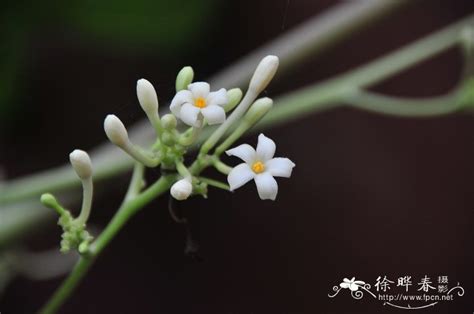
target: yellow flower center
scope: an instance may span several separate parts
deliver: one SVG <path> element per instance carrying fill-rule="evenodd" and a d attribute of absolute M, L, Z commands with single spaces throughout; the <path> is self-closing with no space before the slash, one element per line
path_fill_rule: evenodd
<path fill-rule="evenodd" d="M 265 165 L 260 161 L 256 161 L 258 162 L 253 163 L 252 167 L 251 167 L 254 172 L 258 174 L 263 172 L 265 169 Z"/>
<path fill-rule="evenodd" d="M 202 97 L 198 97 L 195 101 L 194 105 L 199 108 L 203 108 L 207 106 L 206 99 L 205 99 Z"/>

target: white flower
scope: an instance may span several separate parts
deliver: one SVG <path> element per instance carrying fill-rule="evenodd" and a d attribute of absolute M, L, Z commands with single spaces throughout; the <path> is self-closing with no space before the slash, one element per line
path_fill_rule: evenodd
<path fill-rule="evenodd" d="M 170 107 L 173 114 L 189 126 L 198 127 L 202 127 L 202 116 L 206 119 L 208 124 L 219 124 L 224 122 L 226 118 L 225 111 L 222 106 L 228 103 L 227 91 L 223 88 L 215 92 L 210 92 L 210 85 L 205 82 L 196 82 L 188 85 L 188 89 L 179 91 L 172 100 Z"/>
<path fill-rule="evenodd" d="M 256 184 L 259 196 L 263 200 L 268 199 L 275 200 L 278 192 L 278 186 L 274 177 L 284 177 L 289 178 L 295 165 L 289 158 L 273 158 L 276 148 L 275 142 L 261 133 L 258 138 L 258 142 L 256 150 L 248 144 L 243 144 L 235 148 L 226 151 L 227 155 L 238 157 L 246 162 L 235 166 L 230 172 L 228 176 L 228 182 L 232 191 L 240 187 L 252 179 L 254 179 Z"/>
<path fill-rule="evenodd" d="M 344 289 L 350 288 L 349 289 L 352 291 L 357 291 L 359 288 L 360 287 L 364 285 L 366 283 L 363 281 L 355 280 L 355 278 L 354 276 L 351 280 L 344 278 L 342 283 L 340 283 L 340 287 Z"/>
<path fill-rule="evenodd" d="M 191 178 L 184 178 L 180 180 L 179 180 L 173 184 L 170 190 L 171 195 L 176 199 L 179 200 L 184 200 L 188 198 L 191 194 L 192 193 L 192 189 Z"/>

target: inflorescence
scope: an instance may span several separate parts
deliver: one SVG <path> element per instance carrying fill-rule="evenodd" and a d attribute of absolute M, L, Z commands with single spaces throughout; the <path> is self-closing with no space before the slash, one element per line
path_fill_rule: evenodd
<path fill-rule="evenodd" d="M 275 200 L 278 192 L 278 186 L 274 177 L 290 177 L 295 164 L 288 158 L 274 158 L 276 143 L 261 133 L 258 137 L 258 143 L 256 149 L 247 144 L 242 144 L 234 148 L 230 148 L 235 142 L 267 114 L 274 104 L 269 97 L 258 98 L 259 94 L 265 89 L 275 74 L 279 64 L 277 56 L 267 56 L 261 60 L 252 77 L 246 95 L 238 88 L 227 90 L 223 88 L 213 92 L 207 82 L 193 82 L 194 72 L 190 66 L 185 67 L 178 73 L 176 81 L 176 93 L 171 102 L 170 109 L 171 113 L 160 116 L 158 99 L 154 86 L 145 79 L 137 80 L 136 92 L 140 105 L 156 133 L 156 140 L 152 146 L 146 149 L 132 143 L 125 126 L 117 116 L 110 114 L 104 119 L 104 129 L 108 139 L 139 163 L 148 168 L 160 167 L 167 172 L 175 172 L 177 180 L 170 188 L 170 195 L 177 200 L 182 201 L 193 195 L 200 195 L 207 197 L 208 187 L 212 186 L 226 190 L 233 191 L 253 179 L 255 181 L 259 197 L 263 200 L 267 199 Z M 63 253 L 76 248 L 82 254 L 86 253 L 92 240 L 85 228 L 91 210 L 93 189 L 92 178 L 92 163 L 87 153 L 81 150 L 74 150 L 70 155 L 70 161 L 83 186 L 83 204 L 79 215 L 76 219 L 50 194 L 44 194 L 41 199 L 43 204 L 56 210 L 60 216 L 59 223 L 63 229 L 61 248 Z M 228 183 L 200 176 L 207 167 L 213 167 L 226 176 Z M 232 168 L 219 159 L 224 152 L 230 156 L 235 156 L 245 161 Z M 190 146 L 198 146 L 198 155 L 190 165 L 185 165 L 184 161 Z M 204 140 L 202 130 L 212 125 L 219 126 Z"/>

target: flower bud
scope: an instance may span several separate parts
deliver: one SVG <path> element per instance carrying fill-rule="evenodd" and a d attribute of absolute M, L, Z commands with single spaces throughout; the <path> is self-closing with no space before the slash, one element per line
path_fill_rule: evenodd
<path fill-rule="evenodd" d="M 194 72 L 192 68 L 193 67 L 187 66 L 181 69 L 177 76 L 176 81 L 176 92 L 178 92 L 182 90 L 187 89 L 189 84 L 193 81 L 194 76 Z"/>
<path fill-rule="evenodd" d="M 175 116 L 172 114 L 165 114 L 161 119 L 162 126 L 167 130 L 171 130 L 177 127 L 177 120 Z"/>
<path fill-rule="evenodd" d="M 50 193 L 46 193 L 41 195 L 41 203 L 45 206 L 49 208 L 54 208 L 58 203 L 58 202 L 55 197 L 51 194 Z"/>
<path fill-rule="evenodd" d="M 91 177 L 92 175 L 92 163 L 89 156 L 86 152 L 82 150 L 76 149 L 69 155 L 70 162 L 75 171 L 80 179 L 87 179 Z"/>
<path fill-rule="evenodd" d="M 190 196 L 192 192 L 192 188 L 191 179 L 189 178 L 185 178 L 178 181 L 173 184 L 170 190 L 171 195 L 176 199 L 181 201 L 186 199 Z"/>
<path fill-rule="evenodd" d="M 256 69 L 251 79 L 249 86 L 249 90 L 257 94 L 261 93 L 267 86 L 275 74 L 279 65 L 279 58 L 273 55 L 269 55 L 262 59 Z"/>
<path fill-rule="evenodd" d="M 145 113 L 149 116 L 155 116 L 158 111 L 158 101 L 156 92 L 152 84 L 147 80 L 143 78 L 137 81 L 136 89 L 137 95 L 140 105 Z"/>
<path fill-rule="evenodd" d="M 53 195 L 49 193 L 46 193 L 41 195 L 41 199 L 40 200 L 43 205 L 49 208 L 56 210 L 58 214 L 62 216 L 63 215 L 65 211 L 62 206 L 61 206 L 57 200 Z"/>
<path fill-rule="evenodd" d="M 104 121 L 104 129 L 107 136 L 110 141 L 114 144 L 121 147 L 126 146 L 129 140 L 128 137 L 128 133 L 123 123 L 117 116 L 111 114 L 106 117 Z"/>
<path fill-rule="evenodd" d="M 235 88 L 227 91 L 227 96 L 228 100 L 227 104 L 223 106 L 223 109 L 227 112 L 228 112 L 235 108 L 240 102 L 242 98 L 243 94 L 241 89 L 239 88 Z"/>
<path fill-rule="evenodd" d="M 78 249 L 79 253 L 83 254 L 87 252 L 89 248 L 89 244 L 88 241 L 84 241 L 79 244 Z"/>
<path fill-rule="evenodd" d="M 263 98 L 257 99 L 251 106 L 247 112 L 244 117 L 244 121 L 250 125 L 254 125 L 256 123 L 271 109 L 273 105 L 273 101 L 271 98 L 265 97 Z"/>

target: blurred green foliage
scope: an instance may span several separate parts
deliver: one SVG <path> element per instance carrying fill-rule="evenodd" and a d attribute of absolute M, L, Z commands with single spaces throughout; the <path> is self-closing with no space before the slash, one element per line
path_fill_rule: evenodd
<path fill-rule="evenodd" d="M 160 53 L 166 53 L 170 54 L 183 47 L 197 42 L 200 38 L 205 37 L 200 33 L 207 27 L 212 26 L 213 18 L 217 16 L 216 0 L 198 0 L 176 1 L 168 0 L 164 1 L 138 0 L 131 1 L 127 0 L 82 0 L 84 1 L 64 2 L 64 10 L 62 14 L 66 22 L 77 28 L 83 33 L 100 40 L 105 40 L 112 43 L 128 45 L 128 47 L 142 48 L 147 47 L 160 49 Z"/>
<path fill-rule="evenodd" d="M 0 124 L 4 123 L 8 115 L 13 114 L 21 91 L 21 83 L 28 74 L 22 73 L 27 62 L 25 56 L 29 48 L 29 40 L 34 36 L 48 36 L 48 31 L 42 32 L 42 27 L 46 30 L 57 29 L 67 37 L 69 31 L 74 32 L 81 44 L 96 48 L 106 46 L 118 52 L 123 51 L 134 53 L 139 57 L 143 55 L 158 54 L 162 57 L 176 58 L 182 52 L 188 52 L 193 45 L 202 45 L 202 39 L 206 40 L 205 31 L 214 26 L 218 16 L 217 11 L 220 3 L 216 0 L 191 0 L 183 1 L 161 0 L 90 0 L 58 1 L 49 0 L 41 1 L 15 1 L 7 0 L 2 2 L 0 14 Z"/>

